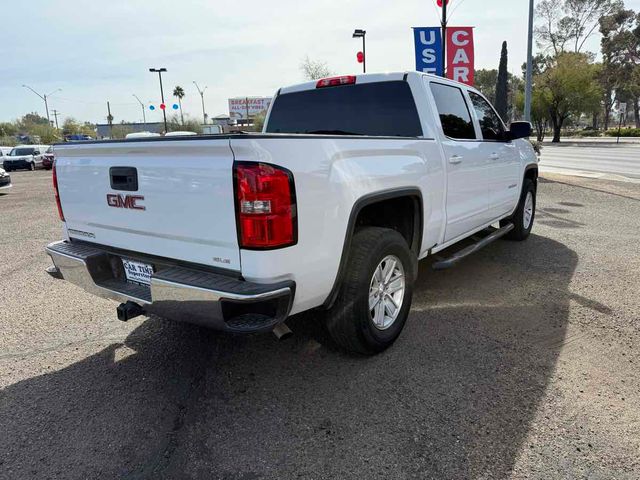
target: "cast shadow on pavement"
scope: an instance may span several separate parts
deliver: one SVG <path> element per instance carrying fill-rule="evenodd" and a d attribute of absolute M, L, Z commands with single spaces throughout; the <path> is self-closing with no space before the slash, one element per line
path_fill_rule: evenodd
<path fill-rule="evenodd" d="M 526 243 L 497 242 L 450 271 L 435 272 L 423 261 L 411 315 L 402 336 L 390 350 L 374 358 L 354 357 L 325 346 L 315 327 L 316 316 L 311 314 L 292 319 L 290 325 L 297 335 L 281 344 L 271 336 L 233 337 L 153 318 L 143 323 L 121 344 L 114 344 L 67 368 L 8 386 L 0 395 L 0 478 L 176 478 L 507 478 L 525 441 L 530 425 L 553 372 L 564 337 L 569 313 L 569 286 L 578 256 L 562 244 L 533 234 Z"/>

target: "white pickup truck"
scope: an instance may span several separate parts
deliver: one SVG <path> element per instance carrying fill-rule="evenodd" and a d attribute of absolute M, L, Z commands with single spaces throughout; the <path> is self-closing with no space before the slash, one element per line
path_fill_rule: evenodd
<path fill-rule="evenodd" d="M 284 321 L 291 315 L 312 309 L 324 311 L 327 327 L 335 341 L 347 350 L 369 354 L 380 352 L 396 341 L 409 314 L 418 261 L 472 236 L 463 249 L 433 264 L 443 269 L 502 235 L 521 241 L 529 235 L 533 224 L 538 170 L 536 154 L 526 138 L 532 133 L 530 123 L 517 122 L 506 128 L 488 101 L 475 88 L 418 72 L 333 77 L 283 88 L 274 97 L 262 133 L 84 142 L 57 146 L 53 179 L 64 239 L 45 247 L 54 264 L 47 272 L 101 296 L 122 302 L 116 311 L 122 321 L 148 312 L 232 332 L 288 331 Z"/>

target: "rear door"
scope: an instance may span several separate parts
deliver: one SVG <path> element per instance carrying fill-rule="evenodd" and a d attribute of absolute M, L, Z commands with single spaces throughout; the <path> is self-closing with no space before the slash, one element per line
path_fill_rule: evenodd
<path fill-rule="evenodd" d="M 464 91 L 457 86 L 431 81 L 429 87 L 437 108 L 440 126 L 439 134 L 446 161 L 447 190 L 446 199 L 446 225 L 444 243 L 452 240 L 490 221 L 488 207 L 488 159 L 481 154 L 481 142 L 478 138 Z"/>
<path fill-rule="evenodd" d="M 489 162 L 488 177 L 489 201 L 489 209 L 492 219 L 497 218 L 510 212 L 517 203 L 519 194 L 519 160 L 515 146 L 508 138 L 506 129 L 502 121 L 489 102 L 483 96 L 469 90 L 469 95 L 482 136 L 481 153 Z"/>
<path fill-rule="evenodd" d="M 136 252 L 240 271 L 240 261 L 236 230 L 232 173 L 233 157 L 227 138 L 213 140 L 182 138 L 169 141 L 126 141 L 110 143 L 64 145 L 55 147 L 57 175 L 61 201 L 69 237 Z"/>

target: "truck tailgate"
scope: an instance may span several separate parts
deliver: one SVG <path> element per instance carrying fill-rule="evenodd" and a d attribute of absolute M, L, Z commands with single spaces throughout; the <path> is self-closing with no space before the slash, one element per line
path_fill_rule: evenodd
<path fill-rule="evenodd" d="M 228 138 L 215 139 L 183 139 L 176 141 L 130 142 L 62 145 L 54 147 L 57 155 L 56 168 L 61 202 L 69 237 L 121 249 L 239 271 L 240 259 L 236 228 L 232 171 L 233 157 Z"/>

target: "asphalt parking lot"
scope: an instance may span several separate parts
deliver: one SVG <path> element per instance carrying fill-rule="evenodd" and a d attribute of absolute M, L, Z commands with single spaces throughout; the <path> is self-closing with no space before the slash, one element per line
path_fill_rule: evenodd
<path fill-rule="evenodd" d="M 338 352 L 327 343 L 312 314 L 292 319 L 293 338 L 280 343 L 271 335 L 234 337 L 144 316 L 123 324 L 115 318 L 115 304 L 49 278 L 43 271 L 50 263 L 42 248 L 61 234 L 50 186 L 51 172 L 13 172 L 14 190 L 0 198 L 0 478 L 121 479 L 447 478 L 464 479 L 550 478 L 635 479 L 640 477 L 640 252 L 640 201 L 631 194 L 619 194 L 611 182 L 578 186 L 543 179 L 539 186 L 538 216 L 532 237 L 525 243 L 497 242 L 452 270 L 437 273 L 424 261 L 406 330 L 393 348 L 375 358 L 360 358 Z M 624 186 L 638 193 L 639 184 Z"/>

